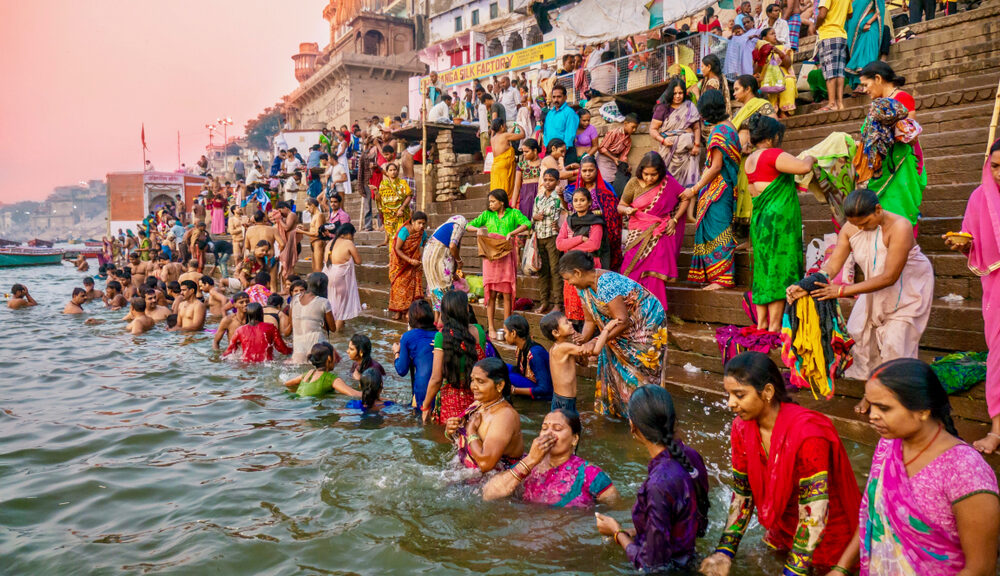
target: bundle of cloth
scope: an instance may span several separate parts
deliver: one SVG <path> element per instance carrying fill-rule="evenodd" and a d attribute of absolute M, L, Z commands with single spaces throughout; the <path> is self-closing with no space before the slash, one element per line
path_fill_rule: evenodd
<path fill-rule="evenodd" d="M 809 388 L 815 398 L 830 399 L 834 392 L 834 382 L 852 363 L 850 351 L 855 343 L 847 331 L 837 299 L 818 301 L 806 295 L 787 306 L 783 318 L 781 334 L 782 348 L 781 353 L 782 361 L 790 371 L 790 385 L 799 388 Z M 817 283 L 830 284 L 826 274 L 818 273 L 808 276 L 797 284 L 808 293 L 817 288 Z"/>
<path fill-rule="evenodd" d="M 745 351 L 754 351 L 768 354 L 773 349 L 778 348 L 782 345 L 781 334 L 758 329 L 754 326 L 741 327 L 732 325 L 716 328 L 716 338 L 723 361 L 723 367 L 733 357 Z"/>
<path fill-rule="evenodd" d="M 838 232 L 846 220 L 843 208 L 844 197 L 855 189 L 856 174 L 852 162 L 857 148 L 855 140 L 846 132 L 833 132 L 817 144 L 799 154 L 797 158 L 802 159 L 811 156 L 817 159 L 812 171 L 795 177 L 797 187 L 801 190 L 811 192 L 818 201 L 829 205 L 834 226 Z"/>

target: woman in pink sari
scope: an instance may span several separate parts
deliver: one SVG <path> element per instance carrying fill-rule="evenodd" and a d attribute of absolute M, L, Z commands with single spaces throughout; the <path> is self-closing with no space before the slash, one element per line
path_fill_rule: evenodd
<path fill-rule="evenodd" d="M 974 446 L 982 452 L 991 453 L 1000 448 L 1000 188 L 1000 139 L 990 147 L 990 154 L 983 169 L 981 184 L 970 196 L 962 225 L 962 232 L 973 237 L 968 242 L 961 236 L 946 235 L 946 242 L 952 249 L 967 253 L 969 269 L 980 277 L 983 293 L 982 302 L 986 341 L 990 352 L 987 359 L 986 392 L 987 407 L 992 423 L 990 431 L 985 437 L 975 442 Z"/>
<path fill-rule="evenodd" d="M 225 210 L 227 203 L 223 195 L 220 193 L 213 198 L 211 205 L 211 228 L 210 233 L 213 235 L 221 235 L 226 233 L 226 225 Z"/>
<path fill-rule="evenodd" d="M 677 260 L 680 253 L 684 235 L 685 217 L 688 201 L 679 199 L 684 189 L 667 171 L 665 162 L 657 152 L 649 152 L 641 160 L 637 169 L 638 177 L 629 181 L 618 205 L 618 212 L 629 219 L 622 274 L 634 280 L 654 294 L 667 310 L 666 283 L 675 281 L 678 277 Z"/>

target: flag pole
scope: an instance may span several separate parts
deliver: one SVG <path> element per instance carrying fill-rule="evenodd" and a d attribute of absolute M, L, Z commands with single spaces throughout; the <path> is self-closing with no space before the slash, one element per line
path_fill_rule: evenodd
<path fill-rule="evenodd" d="M 179 171 L 181 167 L 181 158 L 180 137 L 180 133 L 178 129 L 177 134 L 177 159 L 178 163 L 177 168 Z"/>

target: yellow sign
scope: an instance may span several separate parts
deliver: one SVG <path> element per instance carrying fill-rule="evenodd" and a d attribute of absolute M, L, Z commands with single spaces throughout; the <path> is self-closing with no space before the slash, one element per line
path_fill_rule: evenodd
<path fill-rule="evenodd" d="M 473 80 L 507 72 L 542 62 L 554 60 L 556 56 L 556 42 L 552 41 L 537 44 L 515 51 L 487 59 L 454 68 L 438 73 L 439 80 L 446 86 L 450 86 L 469 82 Z M 426 77 L 421 79 L 421 90 L 425 91 L 429 79 Z"/>

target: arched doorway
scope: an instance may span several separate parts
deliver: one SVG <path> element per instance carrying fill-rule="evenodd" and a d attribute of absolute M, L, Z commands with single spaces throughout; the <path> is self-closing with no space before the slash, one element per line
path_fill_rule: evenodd
<path fill-rule="evenodd" d="M 525 38 L 525 46 L 531 46 L 543 42 L 543 35 L 537 25 L 533 25 L 527 32 Z"/>
<path fill-rule="evenodd" d="M 170 195 L 161 193 L 155 195 L 150 199 L 148 208 L 150 213 L 155 213 L 174 201 Z"/>
<path fill-rule="evenodd" d="M 385 42 L 384 36 L 378 30 L 369 30 L 364 35 L 362 41 L 362 53 L 366 55 L 372 55 L 376 56 L 384 54 L 382 48 Z"/>
<path fill-rule="evenodd" d="M 508 39 L 508 52 L 518 50 L 524 47 L 524 43 L 522 37 L 517 32 L 513 32 Z"/>
<path fill-rule="evenodd" d="M 487 57 L 493 57 L 499 55 L 503 52 L 503 48 L 501 42 L 498 38 L 492 39 L 487 46 Z"/>

